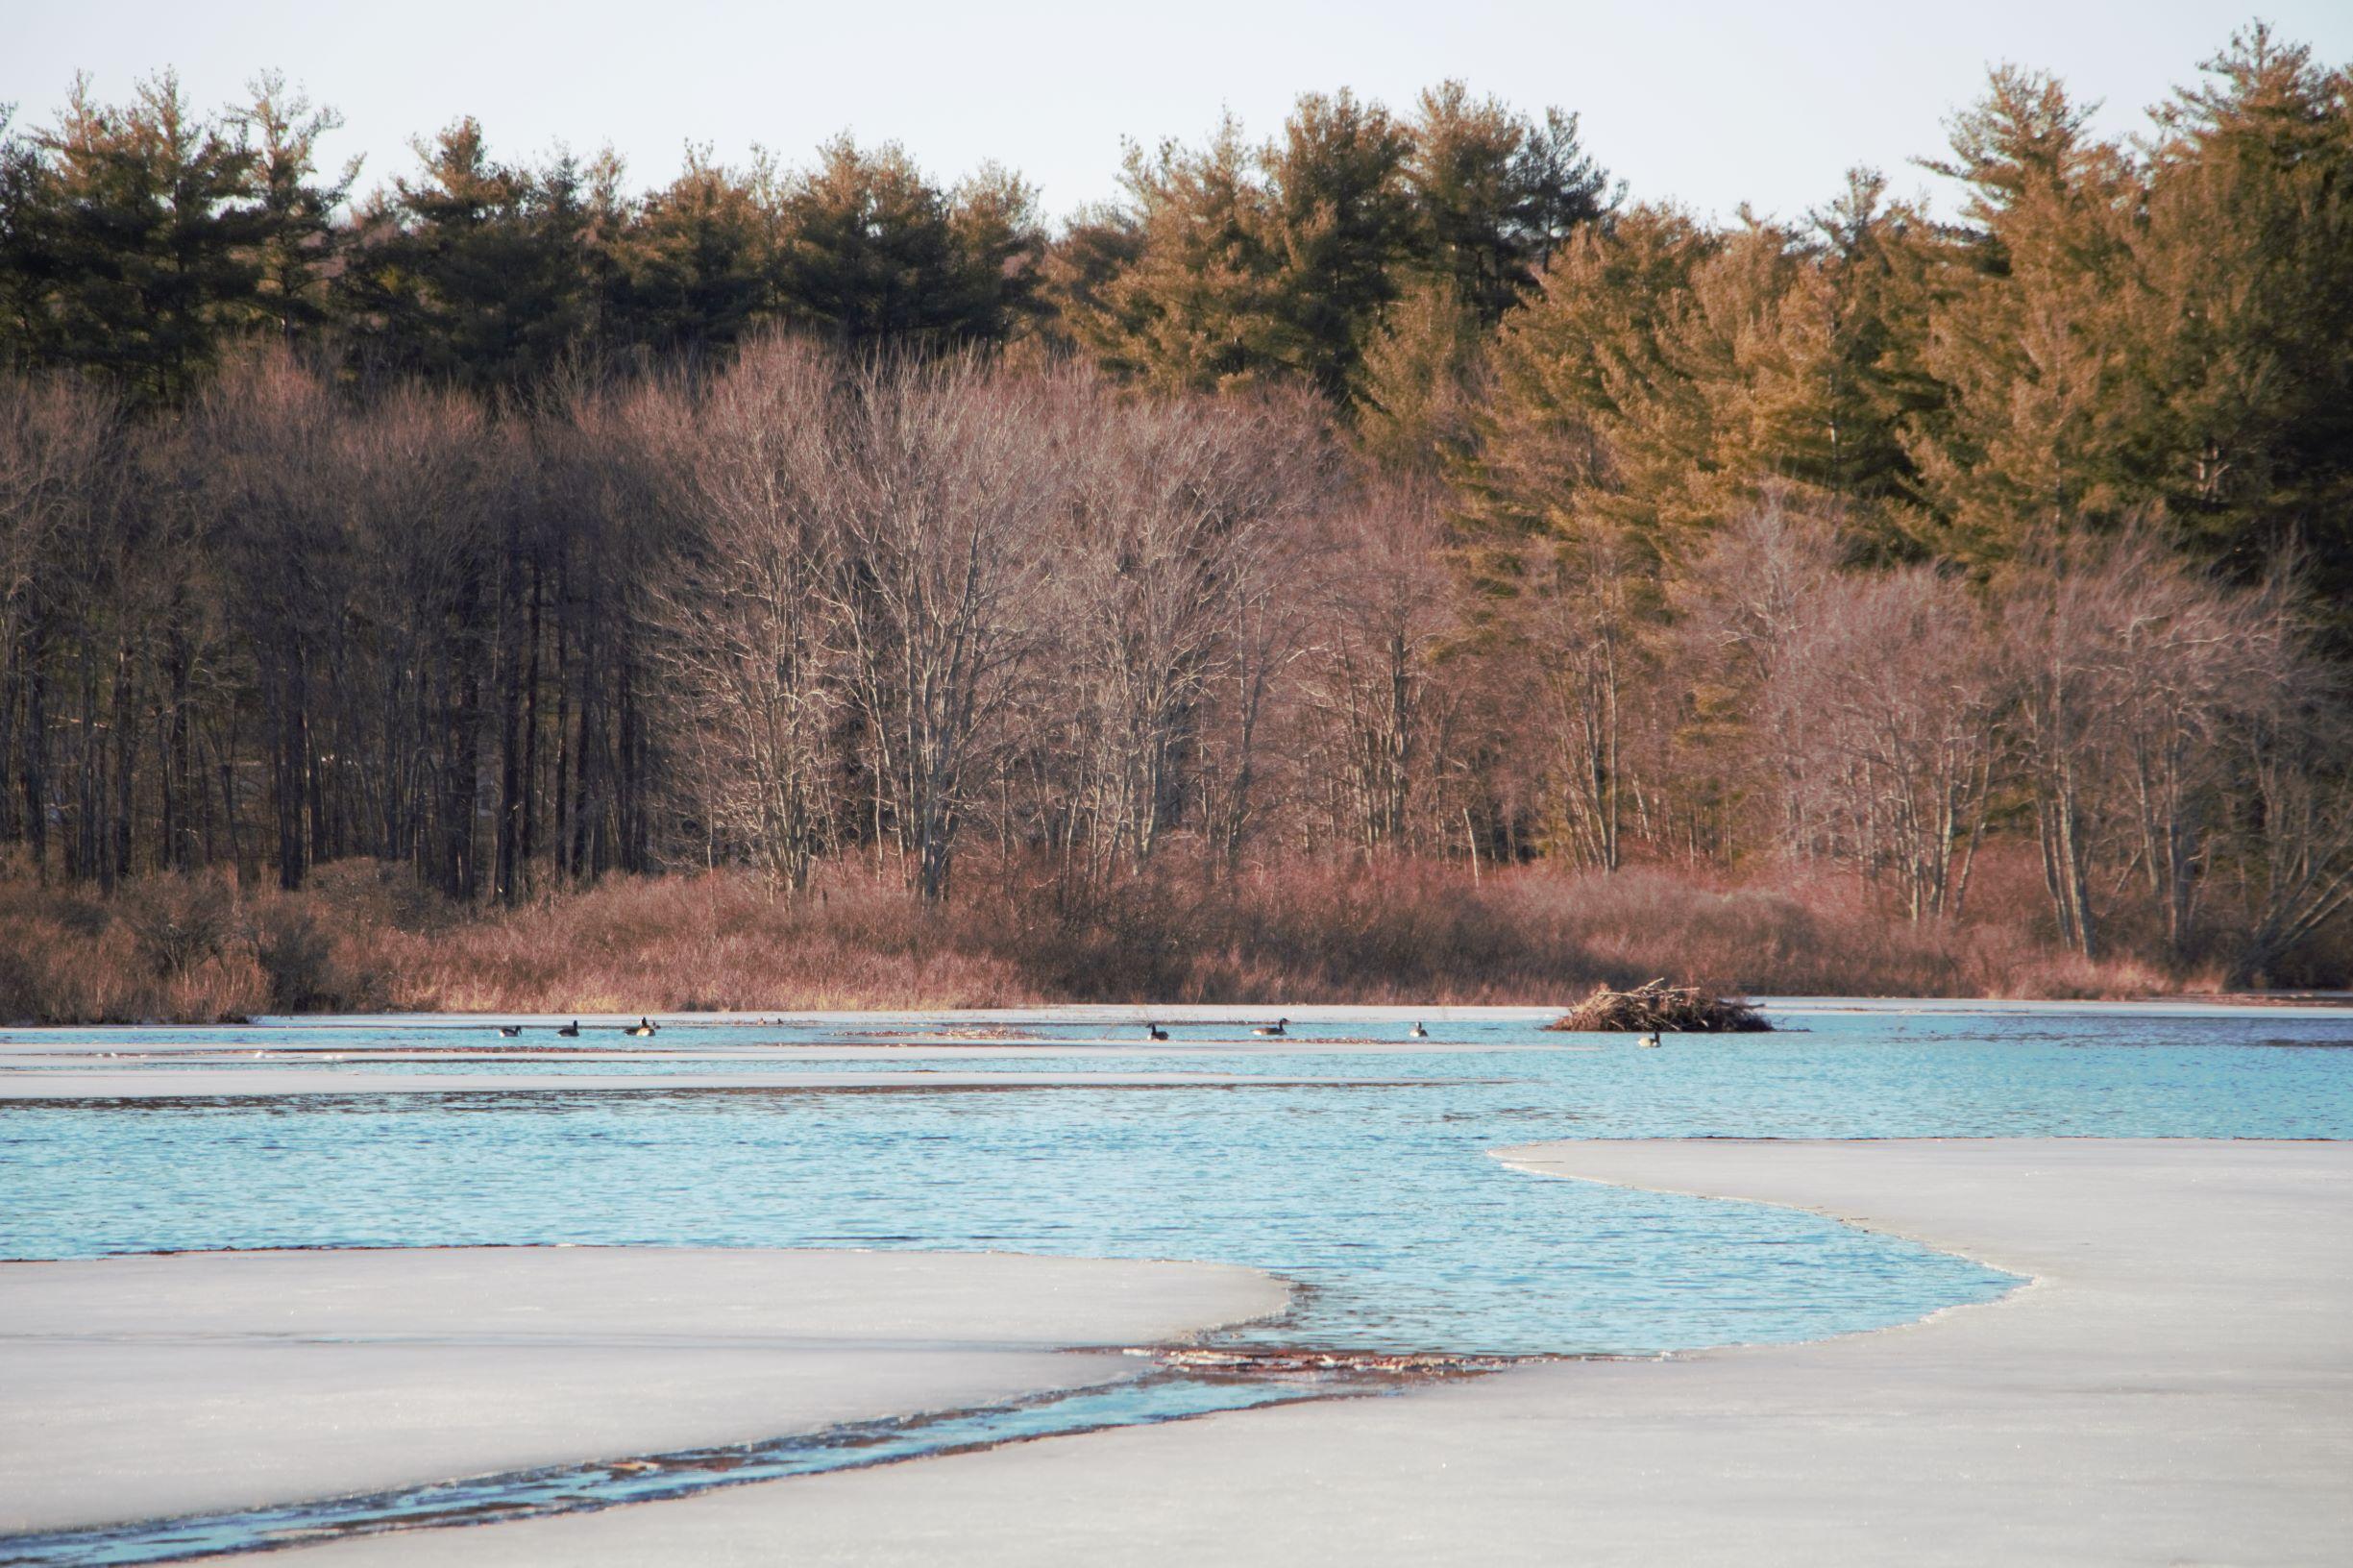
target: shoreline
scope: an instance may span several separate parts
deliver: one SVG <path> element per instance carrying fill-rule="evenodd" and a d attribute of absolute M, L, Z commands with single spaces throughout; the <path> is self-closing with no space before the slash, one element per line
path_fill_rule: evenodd
<path fill-rule="evenodd" d="M 1262 1271 L 1227 1264 L 1054 1258 L 1014 1253 L 495 1246 L 179 1252 L 0 1263 L 0 1384 L 10 1387 L 10 1421 L 0 1425 L 0 1556 L 7 1537 L 372 1492 L 452 1478 L 775 1438 L 848 1423 L 946 1411 L 1132 1380 L 1146 1366 L 1105 1346 L 1176 1340 L 1283 1311 L 1290 1287 Z"/>
<path fill-rule="evenodd" d="M 274 1032 L 294 1029 L 398 1027 L 455 1032 L 511 1025 L 550 1032 L 572 1020 L 589 1032 L 618 1031 L 647 1017 L 665 1027 L 882 1028 L 895 1031 L 960 1025 L 1024 1025 L 1081 1023 L 1217 1027 L 1257 1023 L 1282 1014 L 1295 1022 L 1547 1022 L 1568 1011 L 1576 997 L 1554 1002 L 1496 1004 L 1069 1002 L 991 1007 L 923 1008 L 586 1011 L 575 1014 L 481 1011 L 268 1014 L 198 1023 L 158 1020 L 76 1024 L 0 1022 L 0 1041 L 7 1037 L 104 1034 Z M 2119 999 L 1759 993 L 1748 998 L 1762 1011 L 1795 1017 L 1832 1015 L 2017 1016 L 2048 1013 L 2071 1016 L 2231 1017 L 2280 1012 L 2309 1017 L 2353 1019 L 2353 992 L 2303 992 L 2276 993 L 2159 993 Z M 926 1041 L 934 1046 L 1022 1045 L 1020 1041 Z"/>
<path fill-rule="evenodd" d="M 1267 1563 L 1333 1558 L 1401 1564 L 1469 1555 L 1500 1561 L 1820 1563 L 1826 1561 L 2132 1563 L 2183 1560 L 2334 1564 L 2353 1532 L 2353 1329 L 2342 1311 L 2353 1273 L 2353 1143 L 2271 1140 L 1981 1139 L 1853 1140 L 1605 1140 L 1519 1146 L 1497 1153 L 1529 1173 L 1811 1211 L 1986 1262 L 2032 1281 L 1972 1311 L 1951 1308 L 1890 1328 L 1799 1344 L 1718 1348 L 1647 1361 L 1544 1363 L 1386 1401 L 1322 1403 L 1017 1447 L 563 1519 L 337 1543 L 302 1559 L 334 1565 L 747 1564 L 794 1556 L 884 1563 L 1078 1563 L 1137 1556 Z"/>
<path fill-rule="evenodd" d="M 353 1073 L 333 1071 L 328 1064 L 255 1068 L 191 1068 L 154 1073 L 127 1070 L 94 1072 L 47 1067 L 12 1072 L 0 1058 L 0 1103 L 84 1105 L 159 1100 L 284 1099 L 367 1095 L 594 1093 L 598 1094 L 762 1093 L 1014 1092 L 1036 1090 L 1213 1090 L 1311 1087 L 1372 1088 L 1419 1087 L 1411 1081 L 1274 1078 L 1226 1074 L 1015 1073 L 949 1072 L 919 1069 L 891 1074 L 826 1073 L 573 1074 Z"/>

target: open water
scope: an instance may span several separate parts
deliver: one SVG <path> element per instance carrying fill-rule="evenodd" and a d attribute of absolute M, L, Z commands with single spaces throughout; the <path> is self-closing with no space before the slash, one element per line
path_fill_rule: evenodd
<path fill-rule="evenodd" d="M 1800 1340 L 1884 1326 L 2006 1292 L 2016 1279 L 1966 1260 L 1786 1210 L 1653 1194 L 1529 1175 L 1489 1157 L 1501 1145 L 1581 1138 L 2094 1136 L 2353 1138 L 2353 1011 L 1900 1004 L 1819 1000 L 1774 1005 L 1775 1035 L 1670 1038 L 1663 1048 L 1541 1031 L 1538 1015 L 1492 1010 L 1430 1016 L 1427 1042 L 1396 1012 L 1321 1010 L 1280 1041 L 1257 1041 L 1228 1015 L 1168 1018 L 1169 1044 L 1149 1043 L 1134 1011 L 1073 1009 L 1017 1015 L 674 1024 L 650 1043 L 592 1028 L 580 1047 L 657 1046 L 649 1060 L 510 1057 L 488 1025 L 438 1019 L 325 1020 L 212 1030 L 0 1033 L 0 1057 L 70 1047 L 125 1052 L 144 1073 L 303 1060 L 340 1072 L 577 1074 L 577 1090 L 0 1103 L 0 1259 L 58 1259 L 166 1249 L 522 1243 L 949 1249 L 1218 1261 L 1263 1267 L 1298 1286 L 1286 1316 L 1213 1336 L 1231 1347 L 1469 1357 L 1643 1355 L 1728 1343 Z M 1158 1375 L 1062 1421 L 1025 1405 L 994 1418 L 1016 1437 L 1266 1402 L 1266 1386 Z M 0 1540 L 0 1561 L 149 1561 L 260 1543 L 230 1521 L 209 1521 L 194 1549 L 126 1537 Z M 924 1080 L 953 1071 L 1218 1073 L 1229 1085 L 959 1089 Z M 806 1085 L 781 1090 L 629 1090 L 629 1077 L 772 1070 L 805 1072 Z M 904 1078 L 904 1090 L 824 1089 L 839 1072 Z M 933 1451 L 986 1440 L 991 1413 L 977 1411 Z M 558 1488 L 576 1507 L 622 1501 L 570 1476 Z M 953 1053 L 869 1046 L 955 1038 Z M 774 1474 L 821 1468 L 801 1444 Z M 541 1026 L 513 1045 L 571 1046 Z"/>

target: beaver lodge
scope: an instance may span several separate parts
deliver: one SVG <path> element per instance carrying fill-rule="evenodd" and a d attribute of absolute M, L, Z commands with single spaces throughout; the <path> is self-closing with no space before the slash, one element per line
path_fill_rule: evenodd
<path fill-rule="evenodd" d="M 1602 987 L 1547 1028 L 1567 1032 L 1708 1033 L 1770 1031 L 1773 1026 L 1746 999 L 1723 997 L 1699 988 L 1668 986 L 1663 979 L 1657 979 L 1624 992 Z"/>

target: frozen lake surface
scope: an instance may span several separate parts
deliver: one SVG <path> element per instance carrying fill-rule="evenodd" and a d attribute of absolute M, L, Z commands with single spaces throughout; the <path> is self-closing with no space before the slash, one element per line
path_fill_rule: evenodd
<path fill-rule="evenodd" d="M 2353 1134 L 2353 1012 L 2342 1009 L 1890 1004 L 1811 999 L 1774 1007 L 1784 1034 L 1671 1038 L 1665 1049 L 1638 1052 L 1626 1037 L 1547 1035 L 1536 1010 L 1432 1012 L 1424 1041 L 1398 1010 L 1301 1010 L 1281 1041 L 1248 1034 L 1264 1011 L 1156 1009 L 1173 1039 L 1146 1041 L 1137 1009 L 671 1022 L 650 1041 L 592 1022 L 576 1041 L 540 1023 L 511 1041 L 474 1019 L 290 1020 L 222 1029 L 45 1030 L 0 1034 L 0 1065 L 15 1092 L 69 1091 L 84 1069 L 205 1074 L 206 1096 L 148 1101 L 65 1098 L 0 1104 L 0 1257 L 25 1259 L 228 1247 L 537 1243 L 972 1249 L 1248 1262 L 1303 1285 L 1291 1314 L 1244 1337 L 1337 1349 L 1500 1355 L 1639 1354 L 1722 1343 L 1801 1339 L 1894 1323 L 2006 1289 L 2008 1278 L 1961 1260 L 1796 1213 L 1719 1205 L 1530 1177 L 1486 1158 L 1493 1146 L 1568 1138 L 2110 1136 L 2342 1138 Z M 529 1081 L 534 1091 L 349 1092 L 337 1083 L 459 1074 Z M 302 1093 L 210 1093 L 242 1072 L 283 1081 L 291 1066 Z M 763 1087 L 699 1090 L 690 1081 L 758 1070 Z"/>
<path fill-rule="evenodd" d="M 1298 1009 L 1282 1040 L 1253 1036 L 1266 1010 L 1151 1009 L 1171 1039 L 1148 1041 L 1140 1009 L 671 1020 L 650 1040 L 593 1018 L 571 1040 L 549 1021 L 434 1017 L 268 1020 L 242 1027 L 0 1032 L 0 1259 L 61 1259 L 164 1250 L 541 1244 L 970 1250 L 1248 1263 L 1294 1284 L 1283 1316 L 1209 1335 L 1210 1349 L 1480 1358 L 1650 1355 L 1714 1345 L 1799 1341 L 1886 1326 L 2006 1293 L 2019 1278 L 1952 1255 L 1799 1212 L 1548 1179 L 1496 1162 L 1496 1147 L 1571 1139 L 2112 1137 L 2342 1139 L 2353 1135 L 2353 1009 L 1862 1002 L 1814 997 L 1770 1004 L 1779 1034 L 1669 1038 L 1665 1047 L 1542 1031 L 1549 1010 L 1447 1010 L 1415 1015 L 1399 1009 Z M 169 1562 L 336 1533 L 564 1512 L 1046 1435 L 1173 1419 L 1347 1390 L 1277 1373 L 1236 1376 L 1164 1358 L 1130 1378 L 1004 1406 L 830 1429 L 762 1444 L 576 1465 L 172 1520 L 0 1539 L 0 1562 Z"/>

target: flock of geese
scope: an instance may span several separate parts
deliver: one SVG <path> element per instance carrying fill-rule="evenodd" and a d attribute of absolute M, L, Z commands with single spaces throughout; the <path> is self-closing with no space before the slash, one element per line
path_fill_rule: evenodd
<path fill-rule="evenodd" d="M 1288 1019 L 1285 1016 L 1272 1023 L 1253 1026 L 1252 1035 L 1262 1038 L 1287 1038 Z M 658 1026 L 648 1017 L 643 1017 L 635 1026 L 624 1026 L 623 1033 L 633 1038 L 650 1038 L 658 1032 Z M 1157 1042 L 1170 1040 L 1169 1032 L 1148 1019 L 1144 1025 L 1149 1039 Z M 579 1038 L 582 1032 L 579 1021 L 576 1018 L 554 1031 L 561 1038 Z M 1640 1048 L 1658 1048 L 1662 1041 L 1655 1031 L 1639 1036 L 1635 1042 Z M 1428 1031 L 1421 1021 L 1415 1021 L 1408 1032 L 1410 1039 L 1420 1040 L 1431 1038 Z M 499 1025 L 498 1032 L 502 1038 L 518 1038 L 523 1031 L 521 1025 Z"/>
<path fill-rule="evenodd" d="M 1262 1038 L 1287 1038 L 1288 1017 L 1280 1017 L 1274 1023 L 1254 1026 L 1251 1033 Z M 1655 1048 L 1661 1045 L 1660 1035 L 1654 1031 L 1639 1036 L 1634 1044 L 1642 1048 Z M 1145 1026 L 1150 1040 L 1164 1041 L 1170 1038 L 1167 1031 L 1147 1019 Z M 1421 1021 L 1415 1021 L 1408 1032 L 1409 1038 L 1417 1040 L 1430 1039 L 1429 1032 Z"/>
<path fill-rule="evenodd" d="M 659 1027 L 647 1017 L 642 1017 L 638 1024 L 622 1026 L 624 1034 L 635 1038 L 650 1038 L 657 1033 Z M 553 1031 L 561 1038 L 579 1038 L 582 1033 L 579 1021 L 576 1018 Z M 521 1025 L 499 1025 L 497 1032 L 502 1038 L 517 1038 L 524 1032 Z"/>

